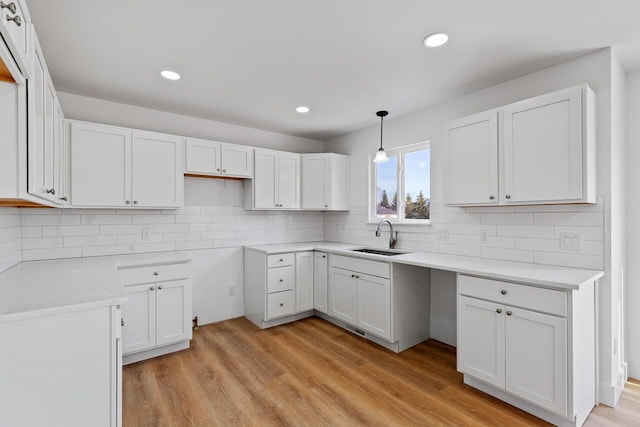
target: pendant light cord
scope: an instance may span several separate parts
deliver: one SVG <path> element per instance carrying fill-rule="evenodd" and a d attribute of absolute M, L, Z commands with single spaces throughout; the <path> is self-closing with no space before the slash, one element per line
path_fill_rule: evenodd
<path fill-rule="evenodd" d="M 380 149 L 383 149 L 382 145 L 383 143 L 383 124 L 384 116 L 381 116 L 381 122 L 380 139 Z"/>

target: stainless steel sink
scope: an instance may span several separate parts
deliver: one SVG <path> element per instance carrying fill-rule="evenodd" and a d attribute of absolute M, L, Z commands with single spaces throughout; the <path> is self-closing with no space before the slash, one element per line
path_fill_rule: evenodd
<path fill-rule="evenodd" d="M 378 255 L 389 256 L 393 256 L 400 255 L 408 253 L 409 252 L 395 251 L 387 250 L 371 248 L 358 248 L 356 249 L 352 249 L 351 251 Z"/>

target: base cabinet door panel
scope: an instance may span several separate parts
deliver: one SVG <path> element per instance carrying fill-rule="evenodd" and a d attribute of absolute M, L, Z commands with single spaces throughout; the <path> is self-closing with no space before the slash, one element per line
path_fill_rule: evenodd
<path fill-rule="evenodd" d="M 313 297 L 314 309 L 326 314 L 328 310 L 328 256 L 326 253 L 316 252 L 314 255 L 314 276 L 313 287 L 314 295 Z"/>
<path fill-rule="evenodd" d="M 506 307 L 506 390 L 551 411 L 563 416 L 567 416 L 567 323 L 566 319 L 522 309 Z"/>
<path fill-rule="evenodd" d="M 122 316 L 125 320 L 125 324 L 123 328 L 123 353 L 130 353 L 143 350 L 156 346 L 156 318 L 155 285 L 145 285 L 126 286 L 125 290 L 128 300 L 122 307 Z"/>
<path fill-rule="evenodd" d="M 330 298 L 329 311 L 329 315 L 354 325 L 356 324 L 356 284 L 355 275 L 349 271 L 331 267 L 330 272 L 330 285 L 329 294 Z"/>
<path fill-rule="evenodd" d="M 499 304 L 462 296 L 458 296 L 458 320 L 457 324 L 458 332 L 458 370 L 501 388 L 505 388 L 505 322 L 504 307 Z"/>
<path fill-rule="evenodd" d="M 156 324 L 157 344 L 158 346 L 191 339 L 191 326 L 189 321 L 190 317 L 191 296 L 190 287 L 186 285 L 186 281 L 185 280 L 175 281 L 164 282 L 157 285 L 156 301 Z"/>
<path fill-rule="evenodd" d="M 296 254 L 296 262 L 295 271 L 296 277 L 295 282 L 296 286 L 296 312 L 300 313 L 306 311 L 313 310 L 314 306 L 313 300 L 314 290 L 313 291 L 314 285 L 313 281 L 314 277 L 314 273 L 313 269 L 314 263 L 314 252 L 301 252 Z"/>
<path fill-rule="evenodd" d="M 357 297 L 356 295 L 357 307 L 357 325 L 374 334 L 386 339 L 391 339 L 391 285 L 389 279 L 358 273 L 356 277 Z"/>

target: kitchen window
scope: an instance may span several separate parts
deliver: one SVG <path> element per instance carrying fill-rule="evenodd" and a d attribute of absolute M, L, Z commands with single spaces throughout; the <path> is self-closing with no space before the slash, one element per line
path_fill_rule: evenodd
<path fill-rule="evenodd" d="M 430 212 L 430 145 L 428 141 L 392 149 L 387 151 L 389 161 L 385 163 L 373 163 L 373 155 L 370 156 L 370 179 L 369 218 L 370 222 L 377 222 L 383 219 L 389 219 L 392 223 L 409 224 L 429 224 Z"/>

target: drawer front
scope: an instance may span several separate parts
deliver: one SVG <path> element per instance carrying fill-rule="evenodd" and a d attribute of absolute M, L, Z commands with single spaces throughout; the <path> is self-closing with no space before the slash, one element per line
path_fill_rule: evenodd
<path fill-rule="evenodd" d="M 152 283 L 175 280 L 185 279 L 189 277 L 189 271 L 188 264 L 184 263 L 179 264 L 175 264 L 155 266 L 135 267 L 125 268 L 119 269 L 119 274 L 124 286 L 147 283 Z"/>
<path fill-rule="evenodd" d="M 268 255 L 267 266 L 268 268 L 277 267 L 289 266 L 294 265 L 295 257 L 294 253 L 287 253 L 283 254 Z"/>
<path fill-rule="evenodd" d="M 497 302 L 506 305 L 516 306 L 532 310 L 551 314 L 566 317 L 567 313 L 567 296 L 565 292 L 520 284 L 513 283 L 475 277 L 458 274 L 458 294 Z"/>
<path fill-rule="evenodd" d="M 330 265 L 334 267 L 363 273 L 384 278 L 390 278 L 390 264 L 386 262 L 373 261 L 355 257 L 351 257 L 336 255 L 331 255 L 330 260 Z"/>
<path fill-rule="evenodd" d="M 272 268 L 268 269 L 267 292 L 270 293 L 284 291 L 294 289 L 295 277 L 294 270 L 294 266 L 286 266 L 288 267 Z"/>
<path fill-rule="evenodd" d="M 267 295 L 267 320 L 294 314 L 295 310 L 295 306 L 294 291 L 292 290 L 280 292 Z"/>

